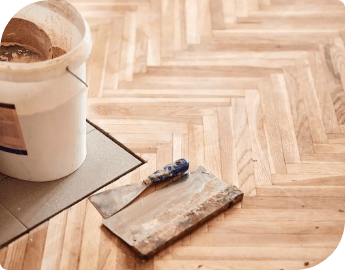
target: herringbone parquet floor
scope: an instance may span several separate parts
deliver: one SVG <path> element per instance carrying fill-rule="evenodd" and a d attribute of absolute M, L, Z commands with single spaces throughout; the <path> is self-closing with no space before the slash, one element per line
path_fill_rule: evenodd
<path fill-rule="evenodd" d="M 8 270 L 98 270 L 115 269 L 124 270 L 221 269 L 294 270 L 311 267 L 325 260 L 336 248 L 344 231 L 345 213 L 345 50 L 345 6 L 336 0 L 78 0 L 73 2 L 90 24 L 94 45 L 88 65 L 89 100 L 87 117 L 144 158 L 148 163 L 107 188 L 139 181 L 158 168 L 177 158 L 184 157 L 190 160 L 192 168 L 203 165 L 227 182 L 238 186 L 247 194 L 242 202 L 159 254 L 148 262 L 142 262 L 118 239 L 101 226 L 102 218 L 86 199 L 58 215 L 0 251 L 0 263 Z"/>

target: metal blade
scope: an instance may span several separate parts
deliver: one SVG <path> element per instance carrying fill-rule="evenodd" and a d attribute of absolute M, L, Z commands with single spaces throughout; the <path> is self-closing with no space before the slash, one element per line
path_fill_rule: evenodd
<path fill-rule="evenodd" d="M 119 187 L 112 190 L 110 190 L 96 194 L 88 198 L 90 201 L 105 219 L 113 215 L 122 209 L 126 206 L 143 192 L 148 186 L 141 182 L 137 183 Z"/>

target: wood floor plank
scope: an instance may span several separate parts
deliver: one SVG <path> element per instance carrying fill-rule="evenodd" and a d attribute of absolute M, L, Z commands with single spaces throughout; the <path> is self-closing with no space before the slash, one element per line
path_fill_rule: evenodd
<path fill-rule="evenodd" d="M 232 246 L 255 247 L 299 247 L 302 245 L 305 247 L 329 247 L 336 248 L 340 242 L 341 236 L 340 234 L 305 234 L 301 235 L 293 234 L 279 234 L 279 236 L 276 234 L 237 234 L 215 233 L 210 233 L 200 236 L 194 238 L 192 244 L 194 246 L 222 247 Z"/>
<path fill-rule="evenodd" d="M 225 18 L 224 9 L 228 7 L 230 5 L 223 7 L 224 0 L 216 0 L 214 1 L 210 1 L 211 12 L 212 24 L 212 29 L 217 30 L 221 30 L 225 29 Z"/>
<path fill-rule="evenodd" d="M 120 18 L 115 18 L 111 24 L 109 44 L 107 55 L 107 60 L 104 78 L 104 87 L 110 89 L 117 89 L 118 84 L 120 65 L 121 54 L 122 38 L 124 27 L 124 20 L 121 16 Z"/>
<path fill-rule="evenodd" d="M 26 247 L 22 270 L 40 270 L 42 261 L 45 244 L 47 233 L 48 226 L 49 222 L 45 222 L 31 231 L 29 232 L 28 239 L 27 247 Z"/>
<path fill-rule="evenodd" d="M 150 20 L 149 34 L 148 39 L 148 48 L 147 65 L 150 66 L 157 66 L 160 64 L 161 52 L 161 19 L 162 21 L 161 11 L 162 9 L 160 0 L 150 0 L 150 15 L 149 13 L 150 18 L 153 18 L 153 20 Z"/>
<path fill-rule="evenodd" d="M 271 172 L 272 174 L 279 173 L 286 173 L 286 168 L 284 159 L 282 142 L 278 124 L 275 115 L 275 110 L 274 99 L 272 95 L 272 88 L 270 80 L 261 80 L 258 84 L 261 103 L 262 111 L 265 117 L 264 123 L 266 135 L 269 160 Z"/>
<path fill-rule="evenodd" d="M 204 116 L 204 149 L 205 167 L 209 170 L 215 175 L 221 179 L 222 179 L 221 163 L 220 148 L 219 142 L 218 119 L 216 115 L 214 116 Z"/>
<path fill-rule="evenodd" d="M 271 185 L 271 178 L 270 167 L 268 158 L 266 137 L 265 132 L 264 122 L 264 118 L 261 107 L 260 98 L 258 91 L 254 90 L 246 90 L 246 101 L 248 120 L 249 128 L 251 136 L 252 147 L 253 161 L 255 176 L 256 186 L 262 186 Z"/>
<path fill-rule="evenodd" d="M 245 194 L 249 194 L 256 186 L 254 171 L 252 148 L 250 133 L 248 122 L 248 118 L 246 108 L 246 103 L 245 99 L 232 99 L 232 112 L 231 110 L 233 128 L 235 148 L 237 161 L 237 168 L 239 183 L 239 187 Z"/>
<path fill-rule="evenodd" d="M 310 52 L 308 60 L 313 77 L 314 81 L 314 84 L 319 103 L 324 124 L 326 133 L 340 133 L 340 129 L 333 103 L 327 80 L 323 66 L 320 54 L 319 52 Z"/>
<path fill-rule="evenodd" d="M 261 187 L 257 188 L 257 196 L 262 197 L 266 196 L 271 197 L 275 196 L 280 197 L 285 197 L 283 196 L 291 197 L 295 197 L 293 196 L 300 197 L 304 196 L 307 197 L 327 197 L 342 198 L 345 190 L 345 187 L 335 186 L 337 187 L 327 186 L 329 187 L 321 186 L 307 186 L 303 187 L 299 186 L 295 187 L 292 186 L 288 187 L 282 187 L 272 186 L 270 187 Z"/>
<path fill-rule="evenodd" d="M 283 75 L 273 74 L 271 77 L 272 84 L 272 88 L 275 98 L 275 110 L 279 117 L 277 121 L 279 125 L 282 142 L 283 149 L 284 153 L 284 159 L 287 164 L 291 164 L 300 163 L 300 156 L 294 129 L 292 113 L 291 112 L 290 107 L 285 81 Z"/>
<path fill-rule="evenodd" d="M 336 234 L 340 235 L 344 232 L 344 227 L 343 222 L 339 222 L 317 221 L 302 221 L 298 220 L 290 221 L 250 221 L 246 220 L 242 221 L 234 221 L 215 221 L 209 224 L 208 229 L 210 234 L 218 234 L 216 233 L 225 234 L 245 234 L 249 233 L 260 234 L 326 234 Z"/>
<path fill-rule="evenodd" d="M 187 44 L 196 44 L 200 43 L 200 36 L 198 26 L 198 10 L 199 8 L 196 0 L 185 0 L 186 23 L 186 30 Z"/>
<path fill-rule="evenodd" d="M 227 107 L 218 107 L 218 119 L 219 141 L 220 149 L 222 176 L 222 180 L 227 183 L 239 186 L 238 172 L 237 167 L 237 157 L 236 155 L 235 144 L 233 126 L 231 116 L 231 108 Z"/>
<path fill-rule="evenodd" d="M 10 244 L 9 245 L 8 247 L 5 261 L 3 265 L 4 269 L 9 270 L 17 270 L 22 269 L 28 240 L 29 235 L 27 234 L 26 234 L 21 237 Z"/>
<path fill-rule="evenodd" d="M 247 197 L 242 203 L 242 208 L 245 209 L 249 208 L 252 209 L 334 209 L 340 211 L 344 211 L 345 205 L 345 198 L 321 197 L 262 197 Z"/>
<path fill-rule="evenodd" d="M 309 122 L 311 134 L 314 143 L 328 143 L 326 134 L 322 119 L 321 110 L 318 102 L 311 72 L 309 64 L 305 63 L 301 60 L 296 61 L 296 66 L 300 71 L 297 77 L 297 81 L 300 89 L 303 89 L 302 94 L 306 108 L 306 112 Z"/>
<path fill-rule="evenodd" d="M 321 257 L 328 257 L 334 250 L 334 248 L 306 248 L 300 247 L 298 248 L 294 247 L 290 248 L 286 247 L 279 248 L 277 247 L 263 247 L 259 249 L 256 247 L 214 247 L 210 249 L 209 247 L 179 247 L 174 250 L 173 259 L 204 260 L 214 259 L 221 260 L 248 260 L 249 258 L 255 260 L 303 260 L 307 261 L 310 260 L 317 260 Z"/>
<path fill-rule="evenodd" d="M 274 185 L 301 186 L 345 186 L 345 175 L 336 176 L 324 175 L 297 175 L 287 174 L 285 175 L 273 175 L 272 177 L 272 181 Z"/>
<path fill-rule="evenodd" d="M 225 212 L 225 220 L 234 221 L 253 220 L 266 221 L 270 220 L 275 221 L 289 220 L 292 221 L 296 220 L 301 221 L 344 221 L 345 217 L 345 213 L 338 210 L 332 209 L 262 209 L 258 210 L 254 209 L 231 209 Z"/>
<path fill-rule="evenodd" d="M 78 270 L 82 242 L 84 222 L 85 218 L 87 201 L 83 200 L 69 209 L 67 213 L 66 226 L 63 245 L 60 266 L 60 270 L 68 270 L 66 269 L 74 270 Z"/>
<path fill-rule="evenodd" d="M 304 260 L 287 261 L 285 260 L 240 260 L 237 259 L 233 260 L 222 260 L 216 259 L 212 260 L 198 259 L 189 259 L 185 258 L 187 259 L 162 261 L 159 260 L 154 262 L 156 270 L 185 270 L 192 269 L 203 268 L 211 270 L 226 269 L 240 270 L 244 270 L 249 268 L 255 270 L 267 269 L 268 270 L 276 270 L 278 265 L 283 269 L 287 270 L 304 269 L 314 266 L 318 265 L 322 260 L 317 260 L 313 261 L 309 260 L 307 262 Z"/>

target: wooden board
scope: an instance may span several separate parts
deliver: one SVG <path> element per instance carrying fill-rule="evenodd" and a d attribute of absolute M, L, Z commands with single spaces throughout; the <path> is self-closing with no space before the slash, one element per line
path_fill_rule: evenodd
<path fill-rule="evenodd" d="M 169 245 L 202 225 L 213 217 L 224 211 L 236 203 L 242 200 L 244 194 L 237 187 L 228 185 L 202 166 L 199 167 L 190 172 L 189 177 L 183 177 L 131 205 L 103 222 L 105 226 L 124 241 L 142 258 L 146 260 L 154 255 Z"/>

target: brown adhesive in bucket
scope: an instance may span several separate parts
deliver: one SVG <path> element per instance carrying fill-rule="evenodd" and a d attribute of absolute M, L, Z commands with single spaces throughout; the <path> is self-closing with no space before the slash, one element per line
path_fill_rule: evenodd
<path fill-rule="evenodd" d="M 0 61 L 24 63 L 29 63 L 49 60 L 61 56 L 67 52 L 57 47 L 53 47 L 50 38 L 45 32 L 34 23 L 24 19 L 12 18 L 6 27 L 2 37 L 0 49 Z"/>
<path fill-rule="evenodd" d="M 0 151 L 3 151 L 15 154 L 22 155 L 28 155 L 25 144 L 23 136 L 16 111 L 15 105 L 11 104 L 0 103 Z"/>

